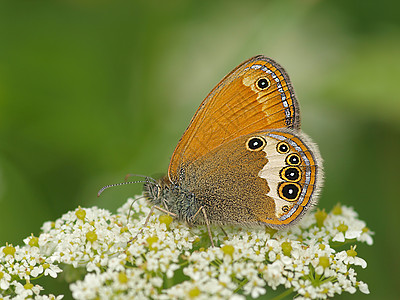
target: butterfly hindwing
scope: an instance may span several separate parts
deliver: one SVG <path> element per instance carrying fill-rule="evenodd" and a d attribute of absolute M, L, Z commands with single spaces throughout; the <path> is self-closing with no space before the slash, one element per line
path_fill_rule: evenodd
<path fill-rule="evenodd" d="M 282 129 L 278 130 L 264 130 L 241 136 L 214 149 L 194 162 L 183 167 L 184 172 L 181 183 L 183 189 L 191 191 L 197 200 L 196 207 L 204 207 L 211 222 L 222 224 L 241 224 L 246 225 L 263 224 L 274 227 L 283 227 L 292 223 L 305 213 L 308 208 L 317 202 L 319 188 L 322 183 L 322 162 L 317 148 L 305 134 L 293 129 Z"/>

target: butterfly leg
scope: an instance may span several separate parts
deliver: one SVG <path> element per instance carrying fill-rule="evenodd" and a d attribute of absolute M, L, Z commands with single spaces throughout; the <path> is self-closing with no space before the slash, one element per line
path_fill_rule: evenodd
<path fill-rule="evenodd" d="M 149 213 L 146 218 L 145 222 L 142 227 L 136 235 L 130 240 L 129 240 L 128 244 L 132 242 L 133 240 L 137 239 L 137 236 L 142 233 L 144 228 L 146 227 L 148 222 L 149 222 L 150 217 L 153 213 L 156 206 L 157 205 L 153 205 L 151 208 Z"/>
<path fill-rule="evenodd" d="M 201 206 L 198 210 L 193 216 L 194 217 L 192 217 L 190 222 L 192 223 L 190 224 L 194 224 L 195 220 L 200 212 L 201 210 L 202 212 L 203 206 Z"/>
<path fill-rule="evenodd" d="M 227 238 L 228 236 L 226 232 L 223 228 L 222 226 L 219 226 L 222 231 Z"/>
<path fill-rule="evenodd" d="M 169 212 L 169 209 L 167 203 L 168 202 L 164 199 L 162 200 L 163 202 L 163 204 L 166 210 Z M 167 213 L 169 214 L 171 213 Z"/>
<path fill-rule="evenodd" d="M 203 206 L 201 206 L 198 210 L 193 216 L 191 220 L 191 224 L 193 224 L 196 218 L 201 211 L 203 213 L 207 228 L 209 237 L 212 245 L 214 248 L 214 244 L 210 227 L 210 223 L 207 216 L 206 212 Z"/>
<path fill-rule="evenodd" d="M 144 228 L 146 227 L 149 221 L 149 220 L 155 209 L 159 209 L 158 210 L 167 214 L 173 217 L 177 217 L 177 215 L 168 211 L 168 210 L 162 208 L 156 205 L 153 205 L 151 208 L 149 213 L 147 217 L 146 218 L 145 222 L 142 227 L 139 231 L 134 238 L 131 239 L 128 243 L 129 243 L 136 239 L 138 235 L 142 233 Z"/>
<path fill-rule="evenodd" d="M 130 216 L 132 209 L 134 203 L 138 200 L 143 198 L 145 197 L 140 197 L 138 198 L 133 200 L 131 204 L 130 205 L 129 210 L 127 216 L 127 223 L 129 222 Z"/>
<path fill-rule="evenodd" d="M 215 247 L 213 240 L 213 239 L 210 227 L 210 223 L 209 221 L 205 210 L 204 207 L 199 208 L 202 210 L 206 223 L 207 228 L 209 237 L 211 242 L 212 247 Z"/>

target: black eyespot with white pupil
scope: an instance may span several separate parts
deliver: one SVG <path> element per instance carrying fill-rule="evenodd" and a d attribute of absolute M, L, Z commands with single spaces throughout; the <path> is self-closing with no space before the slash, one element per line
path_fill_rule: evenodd
<path fill-rule="evenodd" d="M 288 144 L 284 142 L 281 142 L 277 144 L 277 149 L 278 153 L 283 154 L 288 153 L 290 149 Z"/>
<path fill-rule="evenodd" d="M 301 161 L 301 160 L 298 154 L 294 153 L 290 154 L 286 159 L 286 163 L 289 165 L 294 166 L 300 165 Z"/>
<path fill-rule="evenodd" d="M 292 183 L 283 183 L 279 186 L 278 190 L 280 197 L 285 200 L 289 201 L 293 201 L 297 200 L 298 197 L 300 192 L 300 187 L 298 184 Z"/>
<path fill-rule="evenodd" d="M 262 90 L 263 90 L 269 87 L 270 85 L 270 83 L 268 79 L 266 78 L 260 78 L 256 83 L 257 87 Z"/>
<path fill-rule="evenodd" d="M 246 144 L 248 150 L 253 151 L 258 151 L 262 150 L 265 146 L 266 145 L 266 141 L 263 138 L 259 137 L 253 137 L 249 139 Z"/>
<path fill-rule="evenodd" d="M 298 181 L 300 178 L 300 169 L 297 167 L 287 167 L 282 169 L 280 174 L 282 179 L 289 181 Z"/>
<path fill-rule="evenodd" d="M 289 199 L 295 199 L 297 195 L 298 191 L 298 189 L 295 185 L 289 184 L 282 189 L 282 191 L 284 196 Z"/>

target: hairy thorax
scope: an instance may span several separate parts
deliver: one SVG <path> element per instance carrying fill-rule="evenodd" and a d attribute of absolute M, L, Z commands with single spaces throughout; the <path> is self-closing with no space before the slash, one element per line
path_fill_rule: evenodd
<path fill-rule="evenodd" d="M 149 181 L 144 184 L 144 195 L 150 203 L 164 209 L 174 215 L 176 219 L 186 222 L 193 225 L 204 224 L 203 216 L 198 212 L 202 206 L 201 201 L 198 200 L 192 192 L 185 190 L 183 186 L 171 183 L 167 177 L 164 177 L 157 182 Z"/>

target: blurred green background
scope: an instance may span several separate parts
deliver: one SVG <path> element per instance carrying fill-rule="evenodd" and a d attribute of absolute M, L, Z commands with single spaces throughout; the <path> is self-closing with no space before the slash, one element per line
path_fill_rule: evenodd
<path fill-rule="evenodd" d="M 166 172 L 173 149 L 201 101 L 221 78 L 242 61 L 257 54 L 264 54 L 279 61 L 289 72 L 301 105 L 303 130 L 318 143 L 325 162 L 326 182 L 319 206 L 329 209 L 337 202 L 352 206 L 376 233 L 374 246 L 357 248 L 359 255 L 367 260 L 369 267 L 358 276 L 369 284 L 372 296 L 357 293 L 351 299 L 398 299 L 400 259 L 399 227 L 400 201 L 400 103 L 398 87 L 400 78 L 400 33 L 399 2 L 389 0 L 373 1 L 322 1 L 314 0 L 292 1 L 183 1 L 121 1 L 117 0 L 23 1 L 0 1 L 0 243 L 22 244 L 22 239 L 31 233 L 38 234 L 42 223 L 78 206 L 99 206 L 115 211 L 128 197 L 141 192 L 140 185 L 111 189 L 97 199 L 96 192 L 104 185 L 122 181 L 127 173 L 152 174 Z"/>

